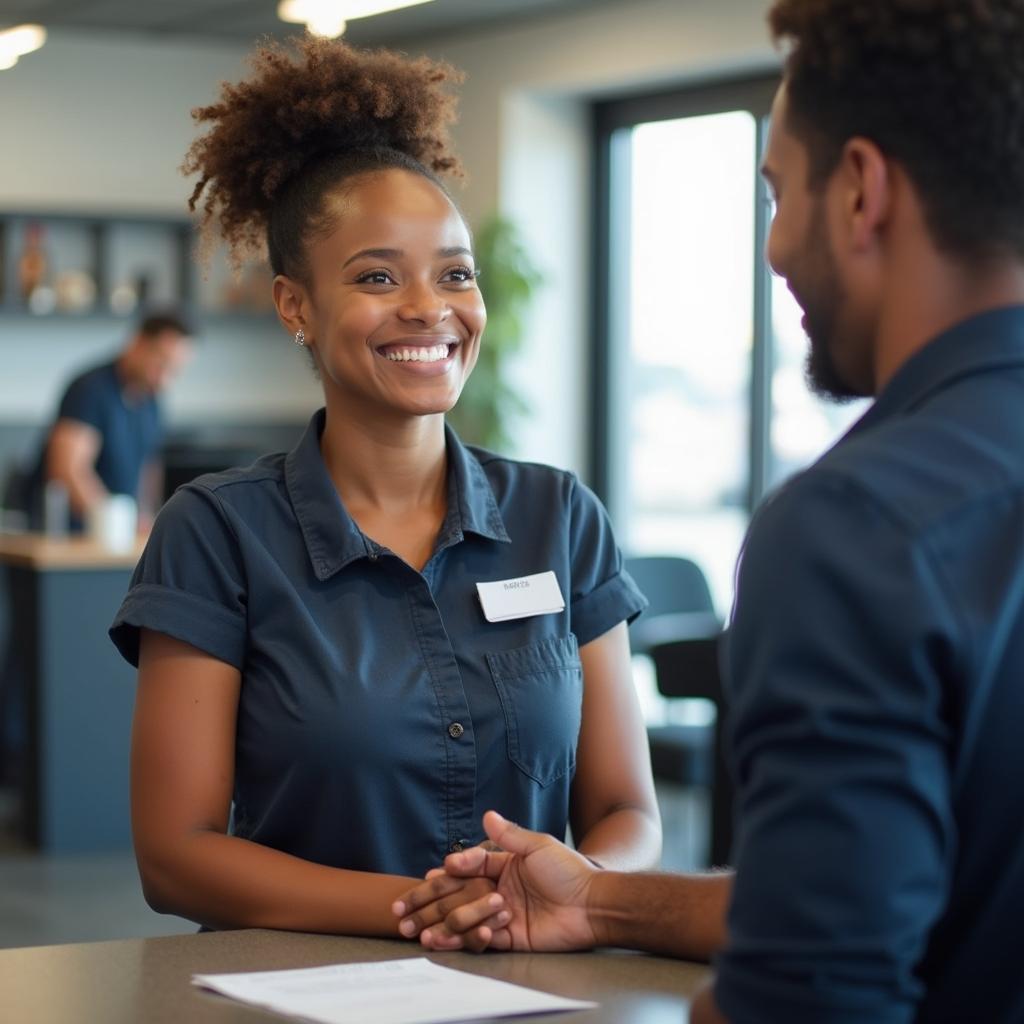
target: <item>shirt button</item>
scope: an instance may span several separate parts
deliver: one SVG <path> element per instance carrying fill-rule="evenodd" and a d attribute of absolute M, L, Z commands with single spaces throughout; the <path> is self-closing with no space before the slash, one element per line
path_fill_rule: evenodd
<path fill-rule="evenodd" d="M 457 841 L 450 844 L 449 851 L 455 853 L 463 851 L 464 847 L 463 842 Z"/>
<path fill-rule="evenodd" d="M 465 730 L 461 723 L 455 722 L 449 725 L 448 730 L 449 735 L 454 739 L 458 739 L 463 735 Z"/>

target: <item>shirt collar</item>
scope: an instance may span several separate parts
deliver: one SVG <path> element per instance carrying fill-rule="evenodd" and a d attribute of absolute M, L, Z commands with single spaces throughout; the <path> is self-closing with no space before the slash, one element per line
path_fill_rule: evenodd
<path fill-rule="evenodd" d="M 854 425 L 846 436 L 857 434 L 899 414 L 912 412 L 934 394 L 966 376 L 1005 367 L 1024 365 L 1024 306 L 1014 306 L 989 311 L 964 320 L 939 335 L 916 352 L 900 367 L 869 409 Z"/>
<path fill-rule="evenodd" d="M 314 572 L 319 580 L 325 580 L 356 559 L 374 554 L 372 544 L 346 510 L 327 472 L 320 449 L 320 440 L 326 419 L 326 410 L 321 409 L 313 415 L 300 443 L 285 457 L 285 483 Z M 510 542 L 490 484 L 478 460 L 446 424 L 445 432 L 448 461 L 448 510 L 439 541 L 445 546 L 461 541 L 465 532 L 472 532 L 490 540 Z"/>

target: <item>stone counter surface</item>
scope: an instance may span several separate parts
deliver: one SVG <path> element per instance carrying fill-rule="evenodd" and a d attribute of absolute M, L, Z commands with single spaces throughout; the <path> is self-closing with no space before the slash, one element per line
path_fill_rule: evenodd
<path fill-rule="evenodd" d="M 223 1024 L 286 1019 L 193 987 L 192 974 L 274 970 L 425 955 L 413 942 L 316 935 L 252 929 L 215 933 L 19 949 L 0 951 L 0 982 L 4 1021 L 38 1024 L 71 1024 L 90 1020 L 107 1024 Z M 704 965 L 616 950 L 583 953 L 557 954 L 501 953 L 430 953 L 429 958 L 440 965 L 569 997 L 598 1001 L 598 1009 L 504 1019 L 553 1024 L 685 1024 L 690 1000 L 711 971 Z"/>

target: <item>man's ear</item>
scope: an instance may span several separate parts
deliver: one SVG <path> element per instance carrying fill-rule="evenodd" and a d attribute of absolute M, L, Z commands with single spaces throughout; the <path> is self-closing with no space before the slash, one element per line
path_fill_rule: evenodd
<path fill-rule="evenodd" d="M 844 145 L 836 179 L 842 195 L 842 217 L 850 245 L 857 251 L 863 252 L 876 244 L 879 233 L 890 219 L 893 196 L 893 179 L 888 161 L 875 143 L 863 137 L 854 137 Z"/>
<path fill-rule="evenodd" d="M 304 331 L 307 345 L 311 339 L 310 335 L 309 298 L 305 287 L 293 279 L 284 275 L 276 275 L 273 281 L 273 299 L 279 319 L 292 336 L 300 330 Z"/>

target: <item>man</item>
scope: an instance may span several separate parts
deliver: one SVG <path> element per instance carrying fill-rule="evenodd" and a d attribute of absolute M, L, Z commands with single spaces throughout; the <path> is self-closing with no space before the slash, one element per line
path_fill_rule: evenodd
<path fill-rule="evenodd" d="M 162 476 L 158 453 L 163 436 L 158 397 L 186 363 L 192 348 L 189 327 L 181 317 L 170 312 L 146 316 L 116 359 L 89 370 L 72 380 L 62 397 L 57 418 L 44 445 L 36 475 L 38 482 L 59 481 L 67 491 L 73 521 L 85 521 L 90 510 L 112 493 L 129 494 L 139 502 L 141 523 L 146 523 L 158 507 L 162 496 Z"/>
<path fill-rule="evenodd" d="M 876 395 L 874 406 L 836 447 L 764 505 L 751 527 L 742 559 L 727 653 L 730 753 L 737 789 L 735 876 L 683 877 L 602 873 L 555 841 L 487 815 L 487 832 L 506 852 L 466 851 L 396 905 L 403 931 L 435 946 L 565 949 L 609 943 L 694 958 L 718 952 L 716 981 L 694 1003 L 694 1022 L 1024 1022 L 1024 988 L 1014 954 L 1024 899 L 1024 282 L 1024 1 L 1007 0 L 776 0 L 769 16 L 774 36 L 791 43 L 763 167 L 778 202 L 767 254 L 806 312 L 810 380 L 826 395 Z M 443 894 L 472 873 L 493 876 L 504 899 L 445 916 Z"/>

